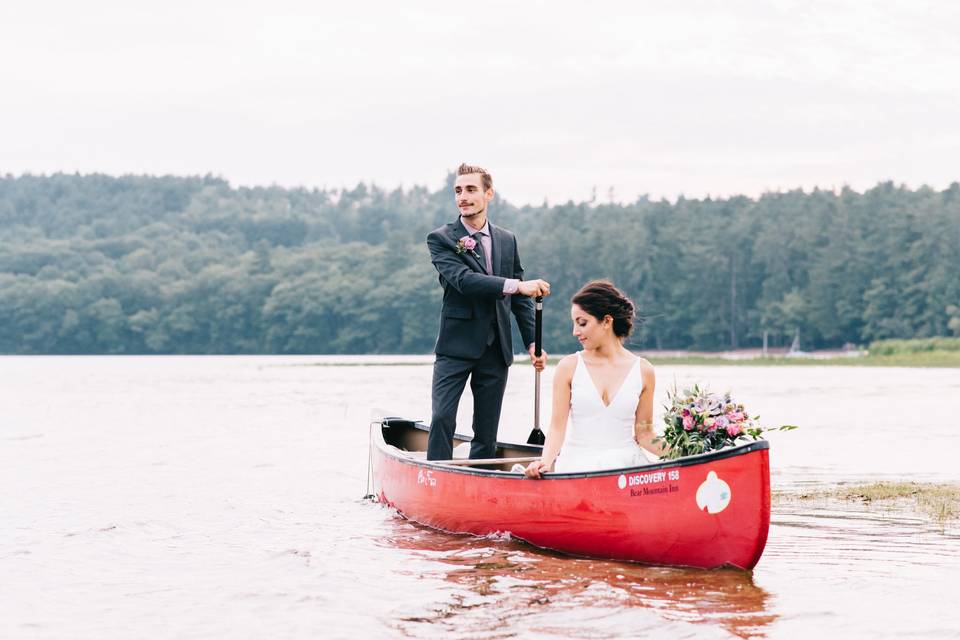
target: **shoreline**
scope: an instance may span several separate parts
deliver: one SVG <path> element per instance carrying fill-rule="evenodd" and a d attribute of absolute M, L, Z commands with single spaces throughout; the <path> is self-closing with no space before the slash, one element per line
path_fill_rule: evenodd
<path fill-rule="evenodd" d="M 859 367 L 960 368 L 960 351 L 932 351 L 884 355 L 852 355 L 841 352 L 815 352 L 798 355 L 762 355 L 757 351 L 716 352 L 666 351 L 630 349 L 635 355 L 646 358 L 654 365 L 762 366 L 834 366 Z M 350 367 L 377 366 L 433 366 L 434 354 L 175 354 L 0 354 L 0 358 L 27 359 L 63 358 L 74 360 L 89 358 L 147 358 L 161 360 L 183 358 L 253 358 L 265 361 L 294 359 L 303 360 L 293 366 L 327 366 Z M 530 361 L 526 354 L 516 354 L 515 364 L 526 364 Z M 555 365 L 566 353 L 549 357 L 548 364 Z M 280 366 L 290 366 L 289 362 Z"/>
<path fill-rule="evenodd" d="M 873 356 L 809 357 L 791 357 L 777 356 L 741 357 L 733 358 L 722 355 L 663 355 L 647 352 L 633 352 L 648 359 L 653 365 L 707 365 L 730 366 L 835 366 L 862 367 L 905 367 L 928 368 L 960 368 L 960 353 L 953 352 L 918 354 L 908 354 L 884 356 Z"/>

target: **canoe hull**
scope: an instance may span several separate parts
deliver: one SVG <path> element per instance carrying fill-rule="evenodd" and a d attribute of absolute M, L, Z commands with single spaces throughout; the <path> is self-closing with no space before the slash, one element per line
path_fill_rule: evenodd
<path fill-rule="evenodd" d="M 750 570 L 759 561 L 768 535 L 770 511 L 768 443 L 758 442 L 711 454 L 643 467 L 584 474 L 549 474 L 540 480 L 526 479 L 520 474 L 452 467 L 409 458 L 381 445 L 373 448 L 374 485 L 379 500 L 397 509 L 406 518 L 445 531 L 483 535 L 507 533 L 537 546 L 572 554 L 653 564 L 710 568 L 728 565 Z"/>

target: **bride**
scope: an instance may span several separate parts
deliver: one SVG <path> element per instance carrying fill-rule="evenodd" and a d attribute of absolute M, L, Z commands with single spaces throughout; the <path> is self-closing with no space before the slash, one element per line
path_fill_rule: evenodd
<path fill-rule="evenodd" d="M 527 477 L 538 478 L 545 472 L 569 473 L 628 467 L 655 461 L 662 451 L 652 427 L 653 401 L 655 378 L 653 367 L 647 360 L 635 356 L 622 345 L 631 332 L 635 315 L 634 303 L 606 279 L 587 283 L 572 299 L 571 315 L 574 335 L 581 343 L 583 350 L 565 357 L 559 362 L 554 376 L 552 417 L 541 459 L 533 462 L 524 470 Z"/>

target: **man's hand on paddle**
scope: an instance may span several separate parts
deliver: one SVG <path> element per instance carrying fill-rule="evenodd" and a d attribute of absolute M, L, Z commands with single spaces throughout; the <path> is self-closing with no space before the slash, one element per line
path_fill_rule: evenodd
<path fill-rule="evenodd" d="M 518 292 L 522 295 L 530 297 L 545 296 L 550 295 L 550 286 L 548 282 L 540 279 L 534 279 L 536 280 L 520 281 L 518 284 Z"/>
<path fill-rule="evenodd" d="M 541 279 L 522 281 L 518 282 L 518 293 L 525 296 L 531 297 L 546 296 L 550 295 L 550 287 L 549 283 Z M 535 354 L 535 349 L 533 345 L 530 345 L 529 350 L 531 362 L 537 371 L 543 371 L 545 367 L 547 359 L 547 353 L 542 350 L 539 358 Z"/>
<path fill-rule="evenodd" d="M 545 350 L 541 349 L 541 354 L 539 358 L 535 354 L 535 346 L 531 344 L 529 351 L 531 362 L 537 371 L 543 371 L 547 362 L 547 354 Z"/>

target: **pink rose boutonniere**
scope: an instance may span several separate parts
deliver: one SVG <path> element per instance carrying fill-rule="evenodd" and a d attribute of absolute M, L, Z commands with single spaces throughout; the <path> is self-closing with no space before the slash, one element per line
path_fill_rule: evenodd
<path fill-rule="evenodd" d="M 459 239 L 456 246 L 456 251 L 457 255 L 467 252 L 469 253 L 478 260 L 481 258 L 475 250 L 477 242 L 473 237 L 466 235 Z"/>

